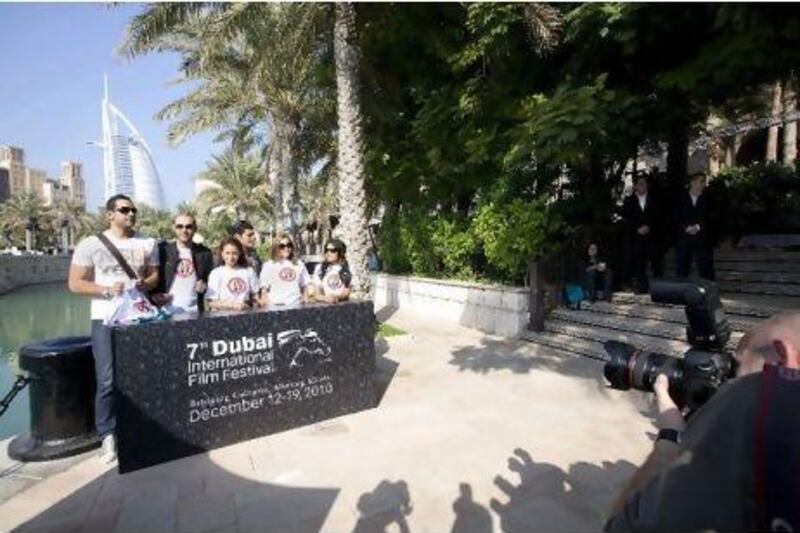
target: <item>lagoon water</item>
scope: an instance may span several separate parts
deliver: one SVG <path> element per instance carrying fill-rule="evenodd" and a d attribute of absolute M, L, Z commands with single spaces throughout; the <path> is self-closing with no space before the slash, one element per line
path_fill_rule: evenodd
<path fill-rule="evenodd" d="M 74 335 L 88 335 L 90 331 L 89 299 L 71 294 L 64 283 L 31 286 L 22 288 L 0 297 L 0 397 L 8 392 L 18 371 L 16 357 L 17 350 L 26 344 L 54 337 Z M 0 419 L 0 440 L 28 430 L 29 422 L 29 401 L 26 387 L 15 399 L 6 413 Z"/>

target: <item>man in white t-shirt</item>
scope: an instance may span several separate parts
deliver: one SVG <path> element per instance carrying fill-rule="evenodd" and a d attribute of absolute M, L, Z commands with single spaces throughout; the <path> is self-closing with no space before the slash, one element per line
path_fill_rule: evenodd
<path fill-rule="evenodd" d="M 103 438 L 102 457 L 107 463 L 116 459 L 116 448 L 114 439 L 115 419 L 113 400 L 113 363 L 110 330 L 102 324 L 111 310 L 110 301 L 113 297 L 121 295 L 128 288 L 135 287 L 144 293 L 148 292 L 158 285 L 158 254 L 155 240 L 137 235 L 135 230 L 137 210 L 130 198 L 121 194 L 110 197 L 106 204 L 106 217 L 110 228 L 102 233 L 115 246 L 137 276 L 135 280 L 130 278 L 115 257 L 97 236 L 91 236 L 82 240 L 75 249 L 69 273 L 69 289 L 74 293 L 91 297 L 92 343 L 97 383 L 95 409 L 95 423 L 98 434 Z"/>

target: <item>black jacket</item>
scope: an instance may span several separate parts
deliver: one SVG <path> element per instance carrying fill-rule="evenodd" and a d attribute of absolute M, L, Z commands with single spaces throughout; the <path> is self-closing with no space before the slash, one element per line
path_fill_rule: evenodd
<path fill-rule="evenodd" d="M 689 192 L 685 191 L 680 195 L 676 205 L 674 216 L 676 225 L 677 237 L 679 240 L 690 239 L 709 244 L 713 243 L 715 234 L 715 229 L 711 209 L 711 203 L 705 191 L 698 197 L 696 205 L 693 205 Z M 701 229 L 699 233 L 694 236 L 691 236 L 685 233 L 686 227 L 699 223 Z"/>
<path fill-rule="evenodd" d="M 173 282 L 179 262 L 179 255 L 176 242 L 167 242 L 163 241 L 158 244 L 159 250 L 159 286 L 156 292 L 164 293 L 168 292 Z M 206 283 L 213 267 L 213 254 L 208 248 L 200 244 L 192 243 L 191 248 L 192 255 L 198 280 L 201 280 Z M 204 300 L 202 294 L 198 294 L 198 311 L 204 312 Z"/>
<path fill-rule="evenodd" d="M 622 216 L 625 222 L 627 234 L 631 237 L 639 237 L 637 231 L 639 227 L 646 225 L 650 227 L 650 232 L 648 236 L 653 239 L 659 239 L 663 230 L 663 210 L 661 209 L 657 199 L 654 199 L 652 195 L 648 193 L 644 210 L 642 210 L 639 204 L 638 198 L 635 193 L 625 198 L 622 209 Z"/>

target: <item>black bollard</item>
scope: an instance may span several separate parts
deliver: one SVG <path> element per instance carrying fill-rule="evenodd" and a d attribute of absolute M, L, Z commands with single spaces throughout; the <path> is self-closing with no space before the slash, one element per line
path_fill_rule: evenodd
<path fill-rule="evenodd" d="M 99 446 L 100 442 L 94 427 L 94 396 L 96 385 L 90 337 L 64 337 L 27 345 L 20 350 L 19 366 L 28 373 L 31 380 L 29 384 L 30 414 L 30 433 L 15 437 L 9 445 L 8 453 L 11 458 L 23 462 L 51 460 L 75 455 Z"/>

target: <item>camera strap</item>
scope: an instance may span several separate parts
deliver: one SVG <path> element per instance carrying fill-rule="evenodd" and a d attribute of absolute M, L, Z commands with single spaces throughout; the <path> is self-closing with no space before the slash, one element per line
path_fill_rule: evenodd
<path fill-rule="evenodd" d="M 754 476 L 757 508 L 756 529 L 768 531 L 800 531 L 800 408 L 800 370 L 766 364 L 763 370 L 758 414 L 756 419 Z"/>

